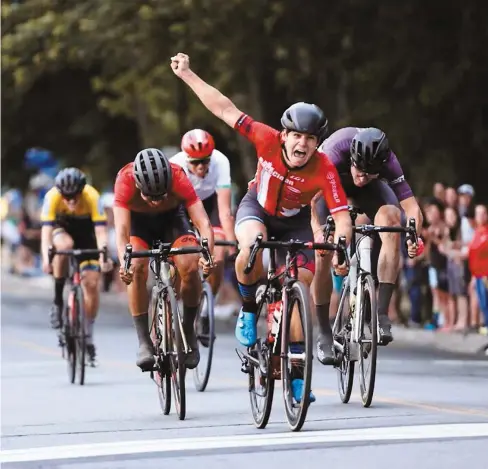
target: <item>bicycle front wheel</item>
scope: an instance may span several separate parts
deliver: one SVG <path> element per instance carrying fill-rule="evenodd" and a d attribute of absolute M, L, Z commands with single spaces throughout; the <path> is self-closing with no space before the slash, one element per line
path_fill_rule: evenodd
<path fill-rule="evenodd" d="M 287 310 L 283 312 L 283 316 L 281 329 L 282 335 L 281 340 L 282 362 L 281 364 L 283 395 L 287 420 L 292 431 L 299 431 L 304 424 L 310 402 L 310 398 L 312 374 L 313 346 L 312 324 L 310 314 L 309 291 L 301 281 L 295 281 L 289 289 Z M 297 352 L 290 336 L 290 329 L 292 317 L 298 314 L 301 325 L 303 345 L 300 346 L 301 351 Z M 299 402 L 294 399 L 293 387 L 299 387 L 301 384 L 301 398 Z"/>
<path fill-rule="evenodd" d="M 165 302 L 168 322 L 171 326 L 170 333 L 173 347 L 170 350 L 169 360 L 170 360 L 171 377 L 177 414 L 180 420 L 184 420 L 186 415 L 186 399 L 185 376 L 186 373 L 185 358 L 186 357 L 183 340 L 182 322 L 178 308 L 174 290 L 170 287 L 166 289 Z"/>
<path fill-rule="evenodd" d="M 267 340 L 263 341 L 259 338 L 248 354 L 254 359 L 249 365 L 249 387 L 250 401 L 253 419 L 255 426 L 260 429 L 264 429 L 268 423 L 272 407 L 274 391 L 275 381 L 273 374 L 273 363 L 272 346 L 274 345 Z M 266 312 L 267 302 L 262 301 L 258 317 L 266 317 L 267 311 Z"/>
<path fill-rule="evenodd" d="M 209 283 L 205 281 L 202 286 L 202 294 L 199 312 L 196 319 L 195 324 L 197 338 L 201 345 L 200 350 L 200 361 L 198 365 L 194 370 L 193 376 L 196 389 L 201 392 L 205 391 L 207 385 L 209 380 L 211 370 L 213 355 L 213 348 L 215 337 L 214 304 L 213 294 Z"/>
<path fill-rule="evenodd" d="M 361 398 L 364 407 L 370 407 L 374 392 L 376 369 L 378 338 L 378 320 L 376 296 L 376 291 L 374 281 L 370 274 L 365 274 L 362 279 L 363 285 L 363 295 L 360 313 L 360 348 L 359 365 L 360 377 L 359 375 Z"/>
<path fill-rule="evenodd" d="M 71 310 L 77 307 L 74 295 L 75 295 L 74 290 L 70 290 L 68 297 L 68 300 L 64 310 L 63 326 L 64 340 L 64 347 L 66 347 L 66 353 L 68 373 L 69 380 L 71 384 L 74 384 L 76 379 L 77 360 L 76 355 L 77 348 L 76 337 L 76 331 L 75 324 L 73 320 L 77 315 L 76 311 Z"/>
<path fill-rule="evenodd" d="M 85 325 L 86 319 L 84 303 L 84 297 L 82 287 L 77 287 L 75 296 L 76 314 L 74 318 L 75 330 L 76 352 L 76 358 L 78 373 L 78 383 L 83 386 L 85 381 L 86 357 L 86 342 Z"/>
<path fill-rule="evenodd" d="M 157 385 L 158 389 L 158 397 L 161 409 L 164 415 L 168 415 L 171 408 L 171 373 L 168 358 L 162 354 L 162 338 L 167 329 L 163 326 L 165 318 L 164 313 L 164 299 L 158 292 L 157 287 L 153 287 L 151 298 L 152 298 L 151 306 L 149 310 L 150 314 L 149 322 L 150 326 L 150 334 L 157 359 L 157 370 L 151 372 L 151 376 Z"/>
<path fill-rule="evenodd" d="M 341 401 L 344 403 L 348 403 L 350 399 L 353 385 L 354 378 L 355 362 L 350 360 L 350 355 L 349 351 L 351 335 L 351 325 L 350 320 L 351 316 L 350 309 L 350 290 L 349 279 L 345 278 L 344 284 L 335 321 L 334 320 L 333 332 L 334 342 L 337 342 L 342 348 L 341 350 L 334 344 L 334 353 L 339 365 L 336 365 L 338 384 L 338 389 Z"/>

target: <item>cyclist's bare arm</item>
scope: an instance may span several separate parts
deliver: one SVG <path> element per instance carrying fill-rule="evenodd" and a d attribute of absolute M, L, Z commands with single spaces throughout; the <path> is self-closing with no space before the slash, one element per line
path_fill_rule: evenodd
<path fill-rule="evenodd" d="M 98 249 L 102 249 L 103 247 L 107 245 L 108 241 L 107 226 L 105 225 L 101 225 L 99 226 L 95 226 L 95 234 L 97 242 Z"/>
<path fill-rule="evenodd" d="M 204 207 L 202 202 L 199 200 L 187 208 L 188 213 L 189 217 L 193 222 L 197 228 L 202 238 L 207 238 L 210 254 L 213 254 L 214 246 L 214 242 L 213 229 L 210 221 Z"/>
<path fill-rule="evenodd" d="M 411 196 L 401 201 L 400 204 L 402 208 L 405 212 L 407 220 L 414 217 L 416 224 L 416 228 L 420 234 L 423 224 L 423 218 L 421 210 L 419 205 L 415 197 Z"/>
<path fill-rule="evenodd" d="M 335 225 L 334 242 L 337 243 L 340 237 L 346 237 L 346 245 L 349 246 L 352 236 L 352 223 L 350 215 L 348 210 L 342 210 L 332 215 Z"/>
<path fill-rule="evenodd" d="M 223 230 L 228 241 L 235 241 L 235 235 L 234 230 L 235 222 L 234 217 L 232 213 L 231 206 L 231 196 L 232 196 L 230 188 L 221 188 L 217 190 L 217 198 L 219 215 Z"/>
<path fill-rule="evenodd" d="M 131 222 L 130 211 L 126 208 L 114 206 L 113 210 L 114 216 L 114 222 L 116 234 L 116 243 L 118 256 L 121 267 L 124 265 L 124 257 L 126 244 L 130 243 L 130 228 Z"/>
<path fill-rule="evenodd" d="M 41 229 L 41 253 L 44 264 L 48 262 L 48 251 L 49 247 L 52 243 L 52 235 L 54 227 L 51 225 L 43 225 Z"/>
<path fill-rule="evenodd" d="M 189 86 L 209 111 L 233 128 L 239 118 L 243 113 L 239 110 L 229 98 L 225 96 L 218 90 L 207 83 L 190 69 L 189 58 L 187 54 L 179 53 L 171 59 L 171 65 L 173 72 Z"/>

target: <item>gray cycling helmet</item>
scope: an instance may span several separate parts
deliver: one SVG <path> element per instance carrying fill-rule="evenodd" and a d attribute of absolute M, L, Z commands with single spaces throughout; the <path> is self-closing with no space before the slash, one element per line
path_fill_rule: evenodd
<path fill-rule="evenodd" d="M 356 134 L 351 143 L 350 150 L 351 158 L 355 166 L 362 171 L 369 173 L 378 173 L 389 156 L 390 152 L 389 143 L 385 133 L 379 129 L 375 128 L 366 128 L 361 130 Z"/>
<path fill-rule="evenodd" d="M 58 173 L 55 179 L 55 186 L 61 194 L 65 197 L 73 197 L 81 193 L 86 184 L 86 177 L 84 173 L 78 169 L 73 167 L 69 167 L 62 170 Z"/>
<path fill-rule="evenodd" d="M 153 148 L 148 148 L 139 152 L 135 158 L 133 167 L 136 184 L 143 194 L 152 197 L 162 197 L 168 192 L 171 186 L 172 172 L 170 163 L 161 150 Z"/>
<path fill-rule="evenodd" d="M 281 121 L 283 128 L 292 131 L 314 135 L 318 137 L 318 146 L 322 143 L 326 136 L 328 128 L 328 121 L 321 109 L 316 105 L 303 102 L 298 102 L 286 109 L 282 116 Z"/>

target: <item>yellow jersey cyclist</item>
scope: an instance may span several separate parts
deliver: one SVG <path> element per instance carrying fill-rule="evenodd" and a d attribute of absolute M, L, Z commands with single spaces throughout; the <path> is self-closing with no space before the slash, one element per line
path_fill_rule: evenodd
<path fill-rule="evenodd" d="M 41 238 L 41 252 L 43 264 L 43 269 L 46 273 L 53 274 L 54 280 L 54 300 L 50 312 L 51 328 L 58 330 L 62 327 L 63 293 L 67 271 L 67 258 L 63 256 L 56 256 L 50 265 L 47 251 L 52 244 L 57 250 L 76 249 L 100 249 L 107 244 L 106 215 L 97 190 L 86 182 L 86 178 L 83 172 L 76 168 L 65 168 L 59 172 L 55 179 L 55 186 L 45 194 L 41 216 L 42 227 Z M 91 366 L 96 366 L 96 352 L 93 340 L 93 328 L 99 305 L 99 285 L 101 257 L 87 255 L 80 264 L 82 275 L 82 286 L 85 300 L 87 345 L 87 352 Z M 110 270 L 110 265 L 103 265 L 103 270 Z"/>

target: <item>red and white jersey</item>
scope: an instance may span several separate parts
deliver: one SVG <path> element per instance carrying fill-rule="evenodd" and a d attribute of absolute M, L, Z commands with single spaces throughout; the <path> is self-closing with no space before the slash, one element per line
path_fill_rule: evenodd
<path fill-rule="evenodd" d="M 348 209 L 346 196 L 335 167 L 324 153 L 317 151 L 303 168 L 290 168 L 285 164 L 282 154 L 282 146 L 280 132 L 262 123 L 253 120 L 250 116 L 243 114 L 233 127 L 253 143 L 257 151 L 258 165 L 255 177 L 249 184 L 249 188 L 256 185 L 257 199 L 259 203 L 269 215 L 280 217 L 290 217 L 295 215 L 304 207 L 308 206 L 317 192 L 322 190 L 327 205 L 331 214 Z"/>
<path fill-rule="evenodd" d="M 142 199 L 140 191 L 135 184 L 133 169 L 133 163 L 129 163 L 122 168 L 117 175 L 114 188 L 114 206 L 125 208 L 131 211 L 152 213 L 159 212 L 165 212 L 173 209 L 182 203 L 187 208 L 194 204 L 199 200 L 191 183 L 181 167 L 171 162 L 172 176 L 171 187 L 166 197 L 161 204 L 155 206 L 151 206 Z"/>

